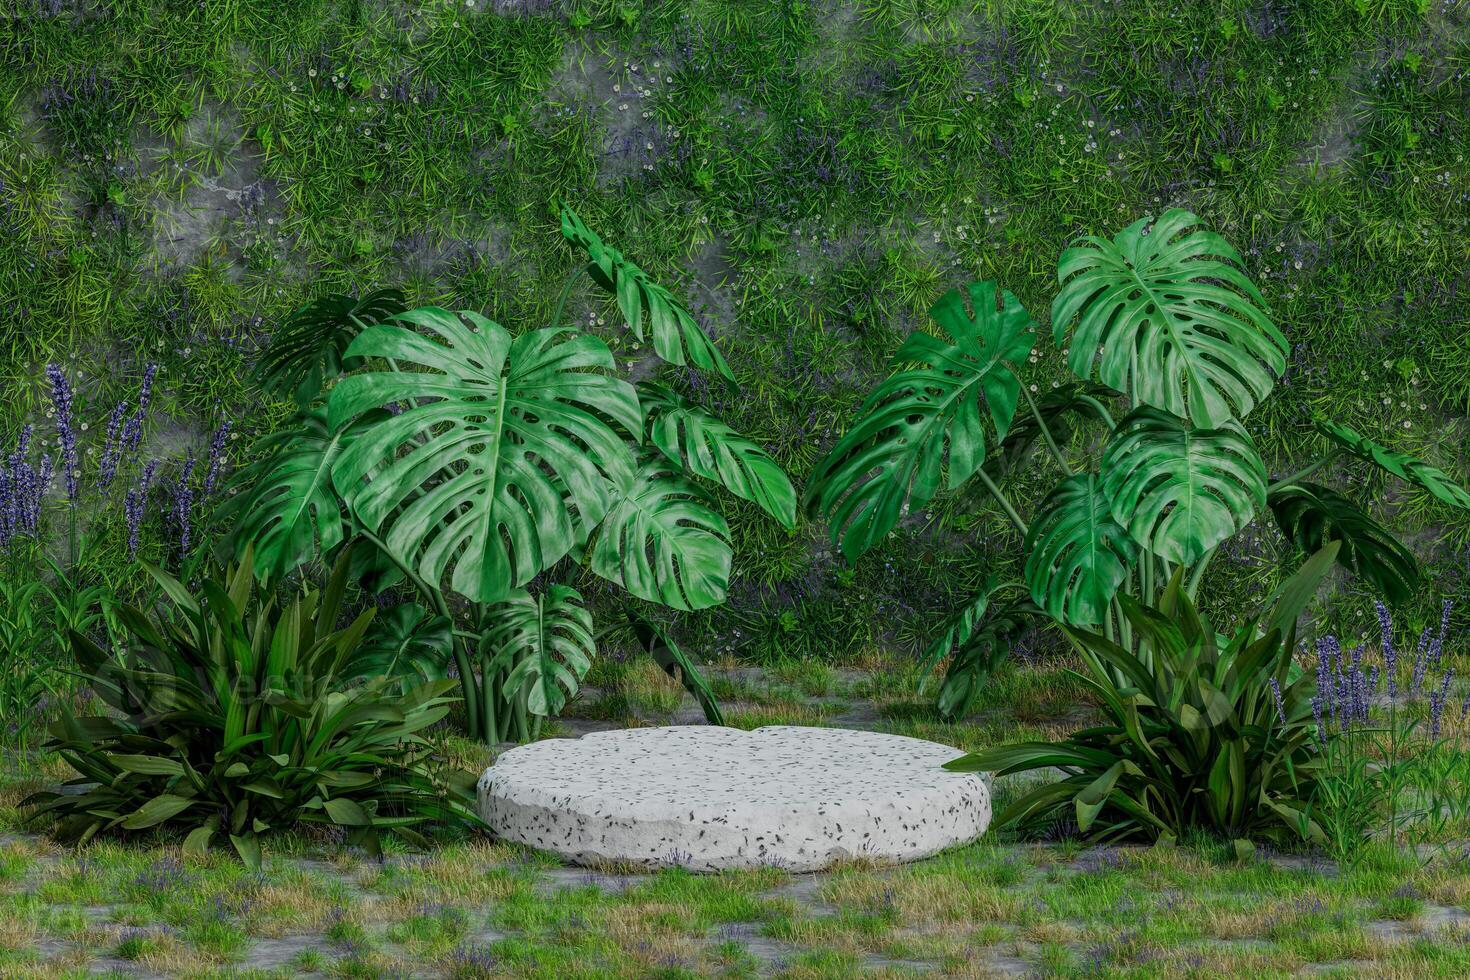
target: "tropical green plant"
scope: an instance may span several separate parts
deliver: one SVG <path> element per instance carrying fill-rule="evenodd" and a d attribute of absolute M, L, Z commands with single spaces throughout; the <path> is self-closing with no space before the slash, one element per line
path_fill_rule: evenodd
<path fill-rule="evenodd" d="M 249 866 L 261 863 L 261 836 L 307 823 L 341 827 L 350 842 L 377 852 L 384 833 L 422 844 L 417 827 L 437 821 L 474 825 L 473 776 L 438 764 L 423 732 L 449 713 L 454 682 L 446 679 L 403 688 L 391 677 L 360 678 L 353 667 L 374 614 L 371 609 L 337 629 L 350 569 L 349 555 L 342 555 L 324 589 L 307 588 L 284 606 L 256 593 L 252 549 L 246 549 L 241 563 L 220 579 L 205 578 L 196 596 L 171 575 L 148 565 L 167 600 L 167 610 L 153 616 L 126 604 L 115 610 L 127 633 L 124 645 L 114 654 L 75 631 L 70 640 L 81 674 L 112 712 L 92 717 L 61 716 L 48 745 L 79 774 L 60 792 L 39 792 L 24 801 L 32 820 L 50 822 L 62 840 L 81 843 L 100 833 L 142 831 L 165 825 L 188 830 L 184 849 L 195 853 L 226 837 Z"/>
<path fill-rule="evenodd" d="M 1335 559 L 1339 544 L 1334 541 L 1310 558 L 1282 588 L 1274 602 L 1225 639 L 1197 612 L 1182 583 L 1183 569 L 1177 568 L 1155 607 L 1143 606 L 1125 594 L 1119 602 L 1139 641 L 1132 651 L 1096 632 L 1062 626 L 1081 659 L 1086 673 L 1070 672 L 1095 695 L 1104 719 L 1056 743 L 1032 742 L 996 747 L 967 755 L 945 765 L 954 772 L 988 771 L 1003 776 L 1055 767 L 1063 777 L 1025 791 L 997 816 L 998 827 L 1037 828 L 1071 817 L 1082 834 L 1101 840 L 1178 838 L 1189 830 L 1205 829 L 1230 839 L 1325 840 L 1311 806 L 1322 761 L 1314 711 L 1315 679 L 1294 663 L 1297 619 Z"/>
<path fill-rule="evenodd" d="M 1470 510 L 1470 495 L 1441 471 L 1324 419 L 1318 423 L 1328 449 L 1296 473 L 1273 480 L 1241 420 L 1268 395 L 1286 365 L 1287 345 L 1232 247 L 1187 211 L 1173 210 L 1132 224 L 1112 239 L 1085 236 L 1061 254 L 1050 332 L 1076 379 L 1036 397 L 1020 376 L 1035 347 L 1037 326 L 1015 297 L 990 281 L 947 292 L 930 311 L 944 338 L 917 331 L 898 350 L 891 375 L 864 401 L 857 418 L 814 469 L 805 497 L 807 513 L 824 518 L 848 560 L 855 560 L 940 492 L 978 483 L 1024 542 L 1023 581 L 990 582 L 943 625 L 920 661 L 925 672 L 949 658 L 937 705 L 946 718 L 963 714 L 1025 622 L 1097 629 L 1124 650 L 1137 650 L 1136 627 L 1122 604 L 1153 605 L 1181 568 L 1184 593 L 1193 600 L 1218 548 L 1268 509 L 1304 555 L 1339 541 L 1338 561 L 1393 601 L 1409 597 L 1418 586 L 1418 568 L 1410 552 L 1345 494 L 1305 480 L 1340 459 L 1353 457 L 1421 487 L 1444 504 Z M 1032 514 L 1024 516 L 1000 484 L 1033 457 L 1040 444 L 1061 478 Z M 1071 437 L 1078 422 L 1102 429 L 1102 439 Z"/>
<path fill-rule="evenodd" d="M 598 639 L 578 592 L 562 584 L 526 591 L 551 566 L 569 558 L 642 600 L 679 610 L 702 610 L 725 600 L 732 562 L 729 528 L 708 486 L 720 486 L 793 527 L 796 497 L 788 478 L 764 449 L 657 380 L 632 384 L 616 376 L 613 354 L 600 338 L 559 325 L 570 291 L 584 274 L 614 295 L 630 329 L 641 338 L 646 324 L 660 359 L 733 375 L 687 309 L 565 208 L 563 234 L 589 257 L 566 281 L 550 326 L 513 333 L 475 312 L 423 307 L 372 320 L 396 294 L 325 298 L 309 306 L 284 333 L 287 351 L 262 363 L 268 389 L 300 391 L 298 353 L 327 376 L 321 400 L 303 405 L 291 424 L 265 441 L 260 459 L 239 474 L 229 544 L 237 554 L 255 541 L 262 575 L 277 579 L 360 540 L 373 547 L 359 580 L 376 590 L 401 582 L 416 591 L 437 624 L 392 622 L 393 637 L 369 641 L 375 651 L 393 649 L 417 629 L 411 655 L 385 654 L 372 662 L 426 676 L 457 671 L 471 735 L 489 741 L 529 738 L 576 693 Z M 715 723 L 719 711 L 693 662 L 680 653 L 665 658 Z M 303 322 L 329 339 L 302 340 Z"/>

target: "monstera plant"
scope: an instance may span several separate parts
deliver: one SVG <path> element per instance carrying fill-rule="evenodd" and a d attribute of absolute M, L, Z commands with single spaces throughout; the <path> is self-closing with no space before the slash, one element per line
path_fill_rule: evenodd
<path fill-rule="evenodd" d="M 796 497 L 787 476 L 763 449 L 667 386 L 649 380 L 633 384 L 616 376 L 613 354 L 601 339 L 558 324 L 571 288 L 583 274 L 614 295 L 630 329 L 641 338 L 646 329 L 661 360 L 714 371 L 733 384 L 730 368 L 689 312 L 665 289 L 591 232 L 569 208 L 562 211 L 563 234 L 587 256 L 563 289 L 551 325 L 512 332 L 476 312 L 424 307 L 405 311 L 398 293 L 378 292 L 358 300 L 332 295 L 305 307 L 280 333 L 289 356 L 266 355 L 261 380 L 270 390 L 293 393 L 302 406 L 293 423 L 266 440 L 262 457 L 238 476 L 242 490 L 227 514 L 236 551 L 253 542 L 261 572 L 277 578 L 360 539 L 372 546 L 359 564 L 359 580 L 373 589 L 407 583 L 428 608 L 386 617 L 366 642 L 377 664 L 418 675 L 456 668 L 472 735 L 490 741 L 529 737 L 575 693 L 595 651 L 597 635 L 579 592 L 564 584 L 527 588 L 550 567 L 569 557 L 639 598 L 678 610 L 698 610 L 724 601 L 731 569 L 730 534 L 709 487 L 717 486 L 753 503 L 788 527 L 795 522 Z M 719 710 L 693 663 L 656 627 L 639 621 L 635 632 L 663 666 L 684 681 L 716 723 Z"/>
<path fill-rule="evenodd" d="M 1328 450 L 1297 473 L 1273 480 L 1242 421 L 1269 393 L 1286 366 L 1288 346 L 1232 247 L 1190 212 L 1173 210 L 1127 227 L 1112 239 L 1085 236 L 1061 254 L 1050 330 L 1076 379 L 1037 397 L 1021 381 L 1020 368 L 1037 343 L 1037 325 L 1015 297 L 990 281 L 945 293 L 929 312 L 944 336 L 916 331 L 898 350 L 891 375 L 868 396 L 857 419 L 814 470 L 804 503 L 810 514 L 825 518 L 848 560 L 855 560 L 940 492 L 975 483 L 991 496 L 1025 543 L 1024 582 L 990 582 L 943 626 L 922 660 L 927 670 L 950 658 L 937 703 L 943 716 L 961 715 L 1014 640 L 1038 620 L 1096 632 L 1126 650 L 1135 649 L 1135 626 L 1120 598 L 1153 607 L 1176 574 L 1192 600 L 1218 547 L 1267 510 L 1304 555 L 1337 541 L 1336 560 L 1392 601 L 1412 594 L 1419 578 L 1414 557 L 1356 502 L 1307 478 L 1340 457 L 1353 457 L 1419 486 L 1445 504 L 1470 509 L 1470 495 L 1441 471 L 1326 419 L 1318 422 Z M 1041 444 L 1062 476 L 1033 514 L 1023 515 L 1001 485 Z M 1100 426 L 1100 450 L 1073 458 L 1062 450 L 1077 423 Z"/>

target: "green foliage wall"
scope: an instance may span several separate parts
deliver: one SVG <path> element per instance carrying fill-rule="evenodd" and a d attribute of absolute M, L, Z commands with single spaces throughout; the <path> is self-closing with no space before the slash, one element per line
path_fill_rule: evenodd
<path fill-rule="evenodd" d="M 553 199 L 564 199 L 700 313 L 744 387 L 715 406 L 732 425 L 768 446 L 799 481 L 885 370 L 884 361 L 940 293 L 974 279 L 997 278 L 1033 312 L 1047 309 L 1058 251 L 1077 233 L 1107 233 L 1171 205 L 1190 208 L 1240 249 L 1294 349 L 1283 389 L 1248 421 L 1274 472 L 1286 471 L 1315 408 L 1362 431 L 1381 432 L 1465 482 L 1470 457 L 1470 10 L 1455 0 L 1112 2 L 833 0 L 326 2 L 319 0 L 7 0 L 0 55 L 0 421 L 7 443 L 25 419 L 41 420 L 40 366 L 61 359 L 78 383 L 79 415 L 99 418 L 158 360 L 182 441 L 203 440 L 213 420 L 232 414 L 246 437 L 265 433 L 286 408 L 249 391 L 242 379 L 273 322 L 321 291 L 401 285 L 411 301 L 482 310 L 503 323 L 544 325 L 559 281 L 578 259 L 559 243 Z M 979 497 L 942 497 L 850 570 L 810 525 L 788 533 L 750 513 L 733 521 L 739 577 L 730 606 L 695 619 L 716 633 L 698 652 L 845 654 L 881 646 L 909 651 L 994 568 L 1007 525 Z M 1422 615 L 1437 618 L 1438 595 L 1470 595 L 1470 526 L 1420 494 L 1381 514 L 1413 543 L 1430 570 Z M 1203 602 L 1252 596 L 1288 562 L 1246 539 L 1212 569 Z M 586 284 L 568 310 L 595 330 L 616 312 Z M 653 361 L 609 326 L 601 333 L 627 361 Z M 1043 347 L 1027 385 L 1061 376 Z M 1361 613 L 1364 595 L 1346 592 L 1340 613 Z M 675 385 L 699 383 L 683 371 L 664 369 Z"/>

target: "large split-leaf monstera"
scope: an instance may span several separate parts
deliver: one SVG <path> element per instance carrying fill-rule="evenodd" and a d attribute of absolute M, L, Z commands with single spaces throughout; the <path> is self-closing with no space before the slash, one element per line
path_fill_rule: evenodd
<path fill-rule="evenodd" d="M 329 399 L 329 421 L 335 430 L 370 410 L 397 405 L 400 410 L 344 451 L 333 466 L 333 482 L 365 526 L 430 584 L 449 578 L 452 590 L 476 602 L 497 602 L 564 555 L 609 511 L 613 487 L 626 480 L 635 465 L 624 436 L 640 432 L 643 421 L 633 386 L 606 373 L 614 366 L 608 347 L 594 337 L 553 329 L 530 330 L 513 339 L 503 327 L 470 311 L 454 313 L 431 307 L 406 312 L 394 325 L 366 329 L 348 348 L 349 356 L 386 359 L 423 370 L 382 370 L 350 375 L 337 384 Z"/>
<path fill-rule="evenodd" d="M 512 332 L 475 312 L 422 307 L 384 318 L 351 317 L 322 342 L 320 364 L 355 369 L 328 386 L 325 408 L 309 404 L 286 431 L 270 438 L 264 458 L 243 473 L 232 546 L 242 551 L 254 537 L 262 568 L 278 577 L 360 541 L 372 554 L 357 556 L 365 589 L 410 585 L 433 611 L 423 622 L 389 617 L 368 644 L 390 671 L 414 677 L 456 667 L 471 734 L 487 741 L 529 737 L 575 693 L 595 650 L 596 634 L 576 592 L 562 585 L 525 588 L 563 559 L 578 562 L 638 597 L 680 610 L 702 609 L 724 601 L 732 564 L 729 529 L 708 486 L 721 486 L 791 526 L 796 495 L 780 467 L 762 448 L 668 386 L 646 381 L 642 391 L 614 375 L 615 359 L 602 339 L 557 325 Z M 615 293 L 636 333 L 648 311 L 657 352 L 663 359 L 713 369 L 729 380 L 729 367 L 681 304 L 572 216 L 572 239 L 590 252 L 594 281 Z M 680 655 L 677 673 L 715 722 L 719 710 L 693 663 Z M 384 293 L 377 300 L 327 296 L 313 307 L 323 314 L 382 308 Z M 293 349 L 318 350 L 291 330 Z"/>
<path fill-rule="evenodd" d="M 1230 244 L 1187 211 L 1172 210 L 1129 226 L 1112 239 L 1086 236 L 1062 253 L 1050 332 L 1076 378 L 1035 397 L 1020 379 L 1033 345 L 1032 321 L 1018 301 L 989 281 L 967 287 L 974 315 L 965 312 L 961 291 L 951 290 L 933 310 L 952 341 L 915 332 L 895 356 L 894 371 L 863 403 L 858 418 L 816 467 L 804 501 L 809 514 L 824 518 L 844 553 L 854 561 L 897 527 L 904 513 L 972 480 L 984 487 L 1025 544 L 1024 581 L 993 581 L 942 628 L 920 662 L 927 667 L 950 658 L 938 705 L 947 718 L 962 714 L 1025 622 L 1096 629 L 1126 650 L 1136 649 L 1135 624 L 1122 613 L 1122 596 L 1151 605 L 1175 577 L 1193 597 L 1217 549 L 1269 507 L 1288 538 L 1307 553 L 1337 541 L 1332 558 L 1393 600 L 1408 597 L 1417 581 L 1411 554 L 1347 496 L 1301 480 L 1348 455 L 1421 487 L 1441 503 L 1470 510 L 1470 495 L 1442 471 L 1331 422 L 1319 423 L 1332 448 L 1301 471 L 1273 483 L 1242 421 L 1267 395 L 1285 367 L 1286 342 Z M 1042 447 L 1059 481 L 1028 519 L 1000 485 Z M 1092 422 L 1104 430 L 1101 442 L 1074 434 L 1073 422 Z"/>

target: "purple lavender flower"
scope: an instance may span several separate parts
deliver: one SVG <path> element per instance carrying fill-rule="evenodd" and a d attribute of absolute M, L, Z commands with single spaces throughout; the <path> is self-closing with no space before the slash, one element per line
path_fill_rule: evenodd
<path fill-rule="evenodd" d="M 1448 631 L 1452 604 L 1452 600 L 1446 599 L 1442 603 L 1442 612 L 1439 630 L 1430 646 L 1429 655 L 1429 660 L 1431 664 L 1437 667 L 1442 659 L 1444 646 Z"/>
<path fill-rule="evenodd" d="M 1441 719 L 1447 698 L 1448 690 L 1454 672 L 1452 668 L 1444 674 L 1441 684 L 1437 690 L 1431 692 L 1430 701 L 1430 732 L 1431 738 L 1438 738 L 1440 733 Z"/>
<path fill-rule="evenodd" d="M 106 494 L 116 476 L 117 467 L 121 457 L 122 447 L 120 439 L 124 416 L 127 408 L 127 401 L 121 401 L 113 408 L 108 420 L 103 451 L 98 470 L 97 487 L 99 493 Z"/>
<path fill-rule="evenodd" d="M 175 523 L 178 529 L 181 554 L 187 554 L 191 541 L 191 516 L 194 497 L 194 490 L 190 483 L 196 461 L 191 451 L 186 459 L 179 477 L 175 485 L 173 506 Z"/>
<path fill-rule="evenodd" d="M 158 369 L 157 363 L 149 363 L 146 368 L 139 395 L 138 406 L 134 414 L 128 421 L 123 431 L 123 444 L 126 451 L 131 453 L 137 450 L 141 442 L 143 427 L 151 400 L 153 382 Z"/>
<path fill-rule="evenodd" d="M 1396 674 L 1398 655 L 1394 642 L 1394 632 L 1391 616 L 1386 606 L 1381 601 L 1375 603 L 1380 627 L 1384 664 L 1383 672 L 1386 677 L 1388 694 L 1391 700 L 1397 696 Z"/>
<path fill-rule="evenodd" d="M 1416 650 L 1416 654 L 1411 678 L 1410 697 L 1417 698 L 1421 692 L 1423 683 L 1429 664 L 1429 649 L 1430 630 L 1426 627 L 1421 634 Z"/>
<path fill-rule="evenodd" d="M 65 374 L 56 363 L 48 363 L 46 372 L 51 391 L 51 398 L 56 420 L 57 430 L 68 501 L 76 500 L 78 485 L 77 446 L 76 433 L 72 423 L 72 406 L 73 394 Z"/>
<path fill-rule="evenodd" d="M 145 515 L 147 494 L 157 466 L 157 460 L 152 460 L 146 465 L 138 484 L 127 492 L 124 502 L 124 513 L 128 528 L 128 546 L 130 556 L 135 556 L 138 550 L 140 529 Z"/>
<path fill-rule="evenodd" d="M 1320 747 L 1324 752 L 1326 749 L 1326 729 L 1324 723 L 1324 695 L 1320 687 L 1313 696 L 1312 701 L 1313 714 L 1316 726 L 1316 731 Z"/>
<path fill-rule="evenodd" d="M 203 490 L 206 496 L 210 495 L 215 491 L 220 473 L 224 464 L 224 453 L 225 443 L 232 425 L 231 420 L 224 420 L 217 429 L 212 440 L 208 457 L 206 473 L 203 485 Z"/>
<path fill-rule="evenodd" d="M 1284 699 L 1278 681 L 1274 676 L 1269 679 L 1269 684 L 1273 694 L 1277 711 L 1278 718 L 1284 726 L 1287 722 L 1287 718 L 1284 706 Z"/>

